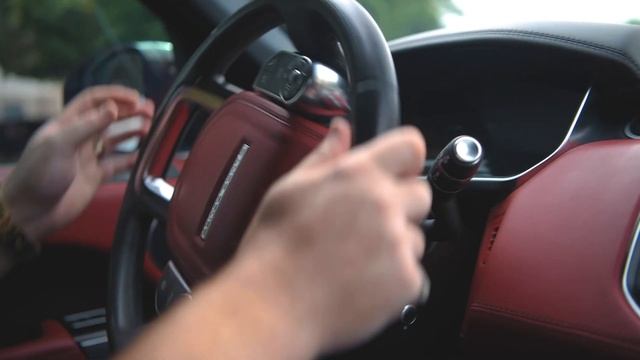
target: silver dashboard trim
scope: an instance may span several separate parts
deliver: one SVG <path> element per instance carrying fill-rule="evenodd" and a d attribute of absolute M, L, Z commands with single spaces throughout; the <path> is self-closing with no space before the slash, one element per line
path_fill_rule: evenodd
<path fill-rule="evenodd" d="M 627 137 L 631 139 L 640 139 L 640 135 L 634 133 L 631 129 L 632 122 L 629 122 L 625 127 L 624 132 Z"/>
<path fill-rule="evenodd" d="M 633 237 L 627 258 L 622 278 L 622 289 L 626 300 L 636 314 L 636 315 L 640 317 L 640 306 L 633 298 L 631 294 L 631 290 L 629 288 L 628 279 L 630 275 L 630 269 L 633 258 L 637 247 L 640 246 L 640 214 L 636 223 L 636 227 L 634 232 Z"/>
<path fill-rule="evenodd" d="M 79 345 L 82 349 L 84 349 L 95 346 L 103 344 L 108 343 L 108 335 L 106 330 L 99 330 L 88 334 L 84 334 L 76 337 L 74 339 Z"/>
<path fill-rule="evenodd" d="M 144 186 L 151 192 L 157 196 L 168 202 L 170 202 L 172 198 L 174 191 L 174 187 L 166 182 L 164 179 L 158 177 L 148 176 L 144 176 Z"/>
<path fill-rule="evenodd" d="M 534 170 L 547 162 L 560 152 L 563 149 L 570 139 L 578 123 L 582 116 L 583 111 L 591 93 L 591 86 L 586 92 L 579 106 L 568 131 L 565 137 L 559 146 L 548 156 L 530 168 L 519 174 L 507 177 L 475 177 L 470 180 L 473 182 L 503 182 L 516 180 Z"/>
<path fill-rule="evenodd" d="M 207 237 L 214 218 L 233 179 L 242 161 L 250 148 L 250 146 L 245 143 L 241 147 L 236 156 L 229 171 L 226 176 L 224 181 L 217 195 L 204 223 L 199 236 L 204 239 Z"/>

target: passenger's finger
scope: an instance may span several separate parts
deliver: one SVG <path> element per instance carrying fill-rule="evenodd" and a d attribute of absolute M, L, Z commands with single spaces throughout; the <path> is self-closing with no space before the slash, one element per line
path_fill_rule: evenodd
<path fill-rule="evenodd" d="M 146 131 L 143 129 L 135 129 L 137 130 L 132 130 L 121 133 L 113 136 L 107 137 L 104 141 L 104 149 L 103 153 L 108 154 L 114 151 L 115 148 L 121 143 L 125 141 L 129 140 L 133 138 L 141 138 L 146 135 Z"/>
<path fill-rule="evenodd" d="M 432 194 L 431 189 L 427 182 L 424 180 L 416 178 L 411 178 L 409 179 L 401 180 L 399 193 L 400 200 L 403 203 L 408 219 L 414 223 L 419 224 L 424 220 L 430 211 L 432 200 Z"/>
<path fill-rule="evenodd" d="M 103 105 L 96 109 L 92 109 L 72 118 L 67 122 L 61 125 L 61 134 L 60 139 L 62 143 L 74 146 L 80 145 L 92 137 L 98 136 L 103 131 L 117 118 L 118 112 L 117 107 L 113 101 L 106 101 Z"/>
<path fill-rule="evenodd" d="M 423 169 L 424 163 L 426 156 L 426 147 L 424 139 L 421 133 L 414 127 L 407 126 L 393 130 L 385 134 L 362 146 L 357 151 L 369 156 L 384 171 L 392 174 L 397 177 L 411 177 L 420 175 Z"/>
<path fill-rule="evenodd" d="M 107 180 L 115 175 L 131 169 L 134 165 L 138 155 L 137 151 L 136 153 L 132 153 L 120 155 L 114 155 L 108 156 L 104 158 L 100 161 L 99 165 L 102 170 L 103 174 L 103 181 Z"/>
<path fill-rule="evenodd" d="M 140 97 L 138 103 L 134 104 L 124 103 L 115 103 L 119 106 L 118 120 L 126 119 L 135 116 L 139 116 L 149 121 L 153 116 L 155 109 L 155 105 L 152 100 Z"/>
<path fill-rule="evenodd" d="M 335 118 L 331 123 L 329 130 L 323 141 L 299 164 L 299 167 L 307 167 L 316 165 L 335 158 L 340 155 L 346 153 L 349 149 L 351 145 L 351 128 L 347 121 L 341 118 Z"/>
<path fill-rule="evenodd" d="M 121 107 L 128 107 L 134 109 L 138 107 L 142 97 L 140 95 L 136 90 L 120 85 L 100 85 L 86 89 L 75 97 L 66 107 L 65 112 L 72 113 L 80 113 L 99 106 L 107 100 L 111 100 L 118 104 Z"/>

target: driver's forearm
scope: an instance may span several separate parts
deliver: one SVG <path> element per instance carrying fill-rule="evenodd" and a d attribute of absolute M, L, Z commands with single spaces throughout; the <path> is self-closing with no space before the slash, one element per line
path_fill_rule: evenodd
<path fill-rule="evenodd" d="M 242 269 L 228 269 L 199 288 L 194 294 L 193 300 L 185 302 L 159 320 L 133 345 L 122 354 L 120 358 L 171 359 L 298 359 L 313 358 L 318 350 L 304 332 L 303 328 L 309 324 L 294 324 L 288 316 L 286 306 L 274 305 L 278 301 L 277 286 L 271 286 L 269 279 L 264 279 L 257 264 L 239 267 Z"/>

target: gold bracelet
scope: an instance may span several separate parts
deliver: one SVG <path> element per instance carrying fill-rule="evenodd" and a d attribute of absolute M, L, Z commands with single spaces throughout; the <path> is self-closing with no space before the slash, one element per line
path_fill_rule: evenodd
<path fill-rule="evenodd" d="M 36 256 L 40 251 L 40 246 L 39 242 L 29 240 L 22 229 L 12 222 L 11 214 L 2 196 L 0 196 L 0 251 L 2 251 L 5 257 L 13 264 L 29 260 Z"/>

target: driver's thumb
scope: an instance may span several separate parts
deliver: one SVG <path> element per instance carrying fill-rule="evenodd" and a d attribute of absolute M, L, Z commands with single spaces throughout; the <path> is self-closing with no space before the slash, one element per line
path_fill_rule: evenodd
<path fill-rule="evenodd" d="M 351 145 L 351 128 L 348 122 L 342 118 L 334 118 L 331 123 L 327 134 L 321 143 L 301 162 L 300 167 L 314 166 L 337 157 L 348 151 Z"/>

